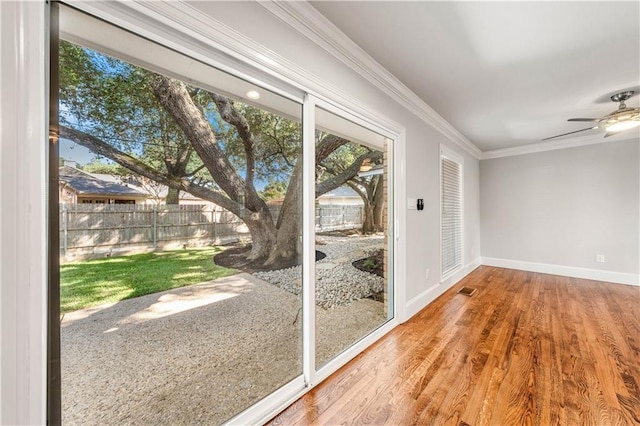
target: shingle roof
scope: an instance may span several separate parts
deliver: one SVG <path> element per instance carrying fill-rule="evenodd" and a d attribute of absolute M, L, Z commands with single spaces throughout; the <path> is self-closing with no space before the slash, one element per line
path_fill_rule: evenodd
<path fill-rule="evenodd" d="M 333 190 L 322 195 L 321 197 L 359 197 L 358 193 L 356 192 L 351 188 L 347 186 L 342 186 Z"/>
<path fill-rule="evenodd" d="M 90 175 L 80 170 L 67 166 L 62 166 L 59 171 L 59 180 L 66 183 L 79 194 L 87 195 L 88 194 L 103 195 L 126 196 L 131 196 L 145 198 L 146 195 L 134 189 L 123 185 L 94 178 Z"/>

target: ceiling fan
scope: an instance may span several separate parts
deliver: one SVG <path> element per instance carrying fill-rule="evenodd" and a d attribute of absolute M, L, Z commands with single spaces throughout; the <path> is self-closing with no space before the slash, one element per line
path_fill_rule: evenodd
<path fill-rule="evenodd" d="M 633 96 L 634 91 L 625 91 L 611 96 L 611 101 L 620 103 L 618 109 L 600 118 L 572 118 L 567 121 L 582 122 L 593 122 L 598 123 L 591 127 L 542 139 L 544 141 L 572 134 L 594 129 L 603 128 L 608 132 L 604 135 L 605 138 L 616 134 L 622 131 L 631 129 L 640 126 L 640 108 L 627 107 L 625 101 Z"/>

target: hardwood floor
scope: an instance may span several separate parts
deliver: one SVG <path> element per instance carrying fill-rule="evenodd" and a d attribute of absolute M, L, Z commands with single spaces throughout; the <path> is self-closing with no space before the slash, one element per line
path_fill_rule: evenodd
<path fill-rule="evenodd" d="M 482 266 L 468 276 L 406 323 L 398 327 L 272 420 L 270 425 L 345 424 L 507 425 L 524 424 L 555 425 L 621 425 L 640 424 L 640 287 L 609 284 L 579 279 Z M 476 287 L 477 291 L 472 297 L 456 294 L 461 286 Z"/>

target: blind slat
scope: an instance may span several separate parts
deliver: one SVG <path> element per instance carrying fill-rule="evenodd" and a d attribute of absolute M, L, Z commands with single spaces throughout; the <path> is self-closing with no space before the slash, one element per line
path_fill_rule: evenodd
<path fill-rule="evenodd" d="M 461 209 L 462 205 L 461 190 L 461 177 L 462 165 L 443 156 L 441 159 L 441 188 L 442 194 L 441 231 L 442 239 L 441 243 L 442 257 L 442 274 L 444 276 L 462 265 L 462 224 Z"/>

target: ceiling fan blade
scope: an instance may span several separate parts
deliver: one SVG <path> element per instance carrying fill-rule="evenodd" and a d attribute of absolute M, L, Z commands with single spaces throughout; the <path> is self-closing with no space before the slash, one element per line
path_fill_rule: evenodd
<path fill-rule="evenodd" d="M 572 134 L 589 130 L 597 129 L 598 127 L 599 126 L 596 126 L 592 127 L 579 130 L 566 133 L 557 135 L 543 139 L 541 140 L 544 141 Z"/>
<path fill-rule="evenodd" d="M 573 121 L 576 122 L 589 122 L 600 121 L 600 118 L 573 118 L 566 120 L 571 122 Z"/>

